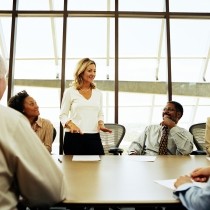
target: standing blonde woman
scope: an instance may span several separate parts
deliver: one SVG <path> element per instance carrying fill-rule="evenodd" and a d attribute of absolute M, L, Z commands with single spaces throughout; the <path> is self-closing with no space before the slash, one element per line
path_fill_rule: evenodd
<path fill-rule="evenodd" d="M 65 129 L 64 144 L 64 154 L 69 155 L 104 155 L 104 152 L 99 133 L 100 129 L 104 132 L 112 132 L 104 126 L 104 117 L 102 109 L 102 94 L 100 90 L 95 87 L 94 81 L 96 74 L 96 63 L 88 58 L 83 58 L 78 62 L 74 76 L 74 80 L 72 84 L 69 88 L 65 90 L 61 106 L 60 115 L 60 120 L 62 124 Z"/>

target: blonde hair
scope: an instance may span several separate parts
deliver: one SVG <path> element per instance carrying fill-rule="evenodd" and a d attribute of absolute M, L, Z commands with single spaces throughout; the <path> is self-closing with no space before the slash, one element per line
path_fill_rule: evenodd
<path fill-rule="evenodd" d="M 71 85 L 75 87 L 77 90 L 81 89 L 82 85 L 83 85 L 83 81 L 82 76 L 89 65 L 94 64 L 96 67 L 96 63 L 92 60 L 88 58 L 84 58 L 80 60 L 77 64 L 76 69 L 74 75 L 74 80 Z M 91 83 L 90 85 L 91 89 L 97 88 L 96 87 L 95 83 Z"/>
<path fill-rule="evenodd" d="M 5 59 L 3 59 L 3 58 L 0 54 L 0 79 L 4 78 L 6 76 L 7 72 L 7 67 Z"/>

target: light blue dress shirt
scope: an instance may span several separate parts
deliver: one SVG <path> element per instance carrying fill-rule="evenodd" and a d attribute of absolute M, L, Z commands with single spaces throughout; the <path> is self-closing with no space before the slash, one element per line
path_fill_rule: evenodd
<path fill-rule="evenodd" d="M 177 198 L 179 198 L 183 205 L 184 206 L 189 210 L 209 210 L 210 208 L 210 179 L 209 179 L 205 187 L 202 188 L 194 185 L 191 183 L 184 184 L 177 188 L 174 194 Z"/>

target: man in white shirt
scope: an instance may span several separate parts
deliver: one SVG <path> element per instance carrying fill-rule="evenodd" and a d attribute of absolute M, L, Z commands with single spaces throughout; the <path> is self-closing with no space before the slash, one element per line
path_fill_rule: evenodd
<path fill-rule="evenodd" d="M 49 207 L 65 199 L 64 179 L 63 175 L 48 152 L 42 144 L 30 126 L 29 122 L 25 116 L 14 110 L 0 105 L 0 205 L 1 209 L 7 209 L 14 210 L 18 209 L 18 204 L 21 198 L 26 205 L 30 207 L 32 206 L 43 207 Z M 6 78 L 7 68 L 4 60 L 0 55 L 0 99 L 1 99 L 6 88 Z"/>
<path fill-rule="evenodd" d="M 166 155 L 188 155 L 192 152 L 193 148 L 193 137 L 191 133 L 187 130 L 177 125 L 179 121 L 183 114 L 183 108 L 181 104 L 175 101 L 169 101 L 163 109 L 162 116 L 162 120 L 160 124 L 152 125 L 147 126 L 136 141 L 133 141 L 130 146 L 128 153 L 131 155 L 156 155 L 160 154 L 159 151 L 162 133 L 163 133 L 163 128 L 167 126 L 168 132 L 168 138 L 167 142 Z"/>

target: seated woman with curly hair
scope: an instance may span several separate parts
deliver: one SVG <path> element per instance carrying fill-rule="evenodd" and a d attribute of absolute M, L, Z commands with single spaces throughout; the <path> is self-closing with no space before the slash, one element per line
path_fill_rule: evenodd
<path fill-rule="evenodd" d="M 8 102 L 8 106 L 20 112 L 27 117 L 30 123 L 32 128 L 36 133 L 39 137 L 42 142 L 49 152 L 51 153 L 52 148 L 53 136 L 53 125 L 49 120 L 39 117 L 40 113 L 39 111 L 39 107 L 34 99 L 24 90 L 23 90 L 10 98 Z"/>

